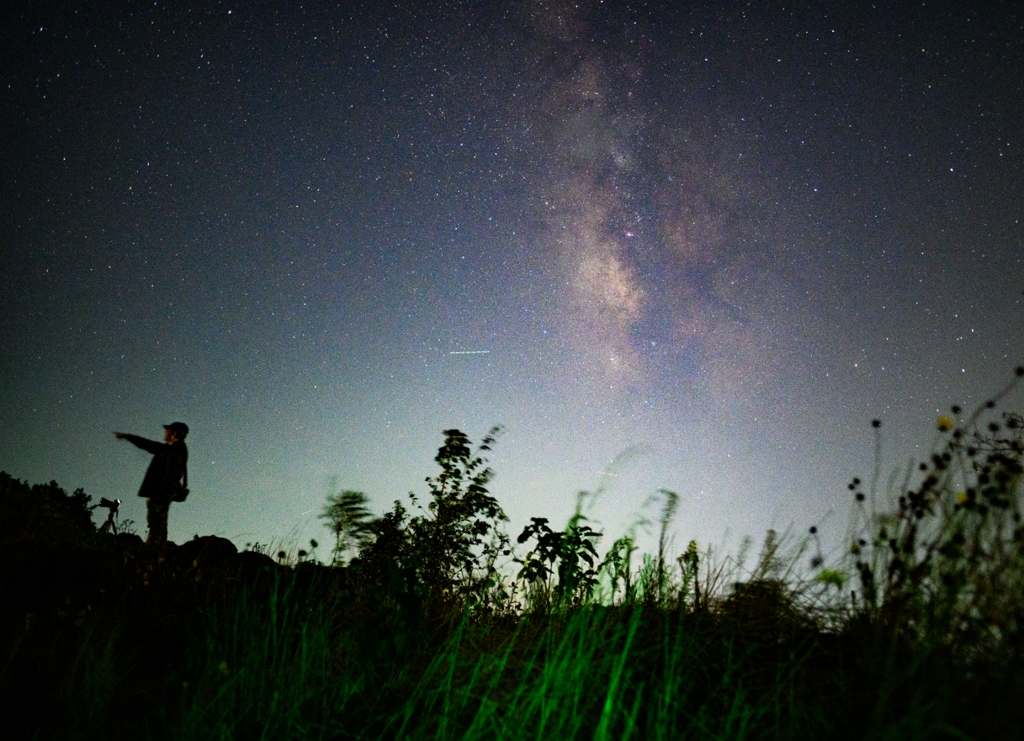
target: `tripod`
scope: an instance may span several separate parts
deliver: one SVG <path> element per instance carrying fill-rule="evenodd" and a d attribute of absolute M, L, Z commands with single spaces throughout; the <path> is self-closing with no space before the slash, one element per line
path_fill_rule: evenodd
<path fill-rule="evenodd" d="M 108 509 L 108 515 L 107 519 L 101 528 L 99 534 L 105 534 L 111 531 L 117 536 L 116 517 L 121 501 L 120 499 L 112 501 L 101 497 L 100 506 Z"/>

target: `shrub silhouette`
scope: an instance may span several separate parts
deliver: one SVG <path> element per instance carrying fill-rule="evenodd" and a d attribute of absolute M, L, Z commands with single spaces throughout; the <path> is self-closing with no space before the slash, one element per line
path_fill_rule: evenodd
<path fill-rule="evenodd" d="M 594 566 L 598 555 L 593 543 L 602 535 L 586 525 L 580 523 L 578 516 L 572 519 L 565 531 L 557 532 L 550 529 L 547 519 L 534 517 L 516 540 L 521 544 L 532 538 L 536 541 L 535 547 L 520 561 L 521 567 L 517 578 L 526 582 L 530 591 L 531 603 L 535 609 L 545 613 L 555 607 L 577 608 L 589 600 L 598 582 L 599 566 Z M 558 582 L 552 582 L 552 576 L 557 570 Z"/>
<path fill-rule="evenodd" d="M 79 488 L 70 495 L 53 480 L 48 484 L 38 484 L 31 486 L 12 477 L 7 472 L 0 472 L 0 522 L 4 523 L 0 540 L 0 546 L 7 548 L 37 548 L 44 543 L 72 545 L 80 545 L 89 541 L 95 535 L 96 529 L 92 521 L 92 497 Z"/>
<path fill-rule="evenodd" d="M 1019 414 L 1004 412 L 998 420 L 991 416 L 999 398 L 1007 394 L 1024 374 L 1024 368 L 1017 368 L 1017 379 L 965 421 L 954 424 L 948 416 L 939 417 L 937 427 L 944 441 L 917 471 L 920 479 L 916 486 L 904 485 L 891 512 L 868 514 L 866 502 L 875 492 L 864 493 L 862 481 L 855 478 L 849 487 L 866 524 L 876 523 L 858 533 L 849 549 L 860 581 L 861 609 L 867 617 L 903 634 L 909 640 L 945 645 L 963 656 L 1001 656 L 1002 660 L 1024 657 L 1024 530 L 1019 489 L 1024 469 L 1024 421 Z M 952 417 L 959 420 L 960 407 L 953 407 Z"/>
<path fill-rule="evenodd" d="M 332 565 L 342 565 L 345 552 L 353 548 L 357 550 L 367 545 L 371 536 L 369 525 L 372 516 L 366 505 L 370 499 L 365 493 L 351 490 L 331 494 L 319 517 L 327 522 L 328 526 L 335 538 L 335 543 L 332 553 Z"/>
<path fill-rule="evenodd" d="M 508 537 L 498 526 L 508 519 L 495 498 L 489 494 L 486 485 L 494 475 L 482 454 L 490 451 L 501 429 L 495 426 L 484 438 L 474 453 L 468 437 L 458 429 L 444 430 L 445 440 L 434 460 L 442 467 L 440 475 L 425 478 L 431 495 L 425 509 L 414 492 L 409 494 L 411 505 L 419 512 L 413 516 L 397 499 L 390 513 L 366 523 L 367 539 L 353 564 L 366 582 L 406 596 L 417 595 L 435 616 L 446 615 L 470 603 L 484 609 L 493 609 L 496 604 L 506 604 L 511 596 L 502 587 L 496 564 L 499 557 L 511 554 Z"/>

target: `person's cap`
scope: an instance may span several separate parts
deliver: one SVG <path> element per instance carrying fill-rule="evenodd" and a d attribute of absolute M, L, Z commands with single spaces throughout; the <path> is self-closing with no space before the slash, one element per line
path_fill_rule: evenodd
<path fill-rule="evenodd" d="M 187 436 L 189 430 L 188 426 L 182 422 L 174 422 L 164 426 L 164 428 L 175 432 L 181 440 Z"/>

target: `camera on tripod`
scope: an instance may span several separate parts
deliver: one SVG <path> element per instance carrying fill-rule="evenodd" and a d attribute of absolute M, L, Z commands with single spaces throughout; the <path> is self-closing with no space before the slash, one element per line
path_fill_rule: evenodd
<path fill-rule="evenodd" d="M 121 499 L 113 500 L 113 501 L 105 498 L 101 498 L 99 506 L 110 510 L 112 515 L 117 512 L 121 504 Z"/>
<path fill-rule="evenodd" d="M 115 535 L 117 534 L 115 519 L 121 503 L 121 499 L 111 500 L 101 497 L 100 501 L 98 506 L 105 508 L 109 510 L 107 519 L 100 531 L 102 535 L 112 530 Z"/>

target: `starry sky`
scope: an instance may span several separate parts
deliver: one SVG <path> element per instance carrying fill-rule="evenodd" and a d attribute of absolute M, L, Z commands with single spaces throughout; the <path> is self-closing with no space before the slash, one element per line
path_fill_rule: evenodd
<path fill-rule="evenodd" d="M 586 511 L 612 539 L 656 514 L 659 488 L 680 494 L 674 546 L 735 543 L 742 536 L 818 525 L 826 545 L 841 542 L 850 518 L 849 480 L 876 468 L 872 418 L 881 418 L 882 480 L 929 452 L 936 441 L 935 418 L 956 402 L 970 409 L 1005 385 L 1024 356 L 1024 15 L 1018 3 L 731 2 L 393 2 L 25 3 L 4 6 L 0 39 L 0 468 L 18 478 L 125 500 L 121 511 L 145 533 L 145 502 L 135 496 L 149 456 L 112 436 L 114 429 L 155 438 L 175 419 L 190 425 L 189 502 L 171 508 L 169 538 L 181 543 L 196 533 L 296 548 L 330 540 L 316 516 L 332 490 L 365 490 L 378 513 L 411 490 L 423 496 L 444 429 L 460 428 L 476 442 L 495 424 L 505 428 L 491 456 L 492 490 L 508 514 L 513 538 L 533 515 L 564 524 L 581 489 L 592 492 Z"/>

